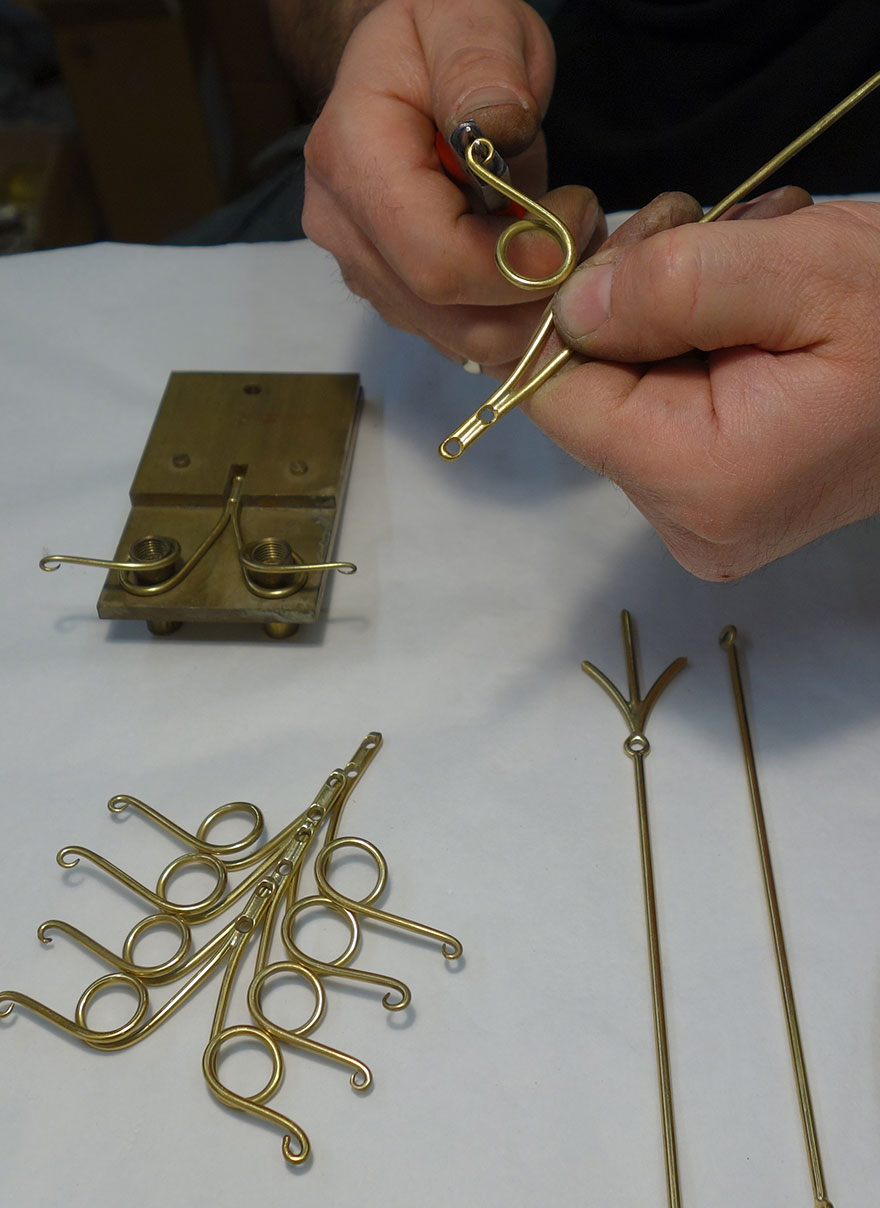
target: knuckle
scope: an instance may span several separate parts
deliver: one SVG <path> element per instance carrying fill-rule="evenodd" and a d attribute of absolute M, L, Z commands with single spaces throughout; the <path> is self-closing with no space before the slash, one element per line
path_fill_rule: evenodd
<path fill-rule="evenodd" d="M 756 566 L 755 560 L 748 556 L 748 546 L 730 546 L 712 541 L 691 532 L 685 532 L 676 528 L 674 532 L 661 533 L 664 542 L 672 555 L 684 569 L 697 578 L 710 582 L 729 582 L 741 578 Z"/>
<path fill-rule="evenodd" d="M 710 505 L 704 500 L 696 500 L 679 509 L 677 518 L 681 525 L 698 541 L 712 547 L 736 545 L 746 537 L 749 527 L 746 506 L 735 498 L 714 499 Z"/>
<path fill-rule="evenodd" d="M 334 207 L 330 203 L 323 188 L 313 174 L 307 168 L 305 176 L 305 187 L 301 219 L 301 224 L 306 237 L 322 247 L 333 252 L 334 236 L 338 225 L 331 217 Z"/>
<path fill-rule="evenodd" d="M 306 197 L 301 216 L 301 224 L 305 236 L 314 243 L 328 251 L 333 251 L 332 227 L 325 222 L 321 207 L 313 205 Z"/>
<path fill-rule="evenodd" d="M 693 238 L 689 227 L 668 230 L 648 241 L 647 247 L 646 283 L 649 296 L 659 307 L 668 308 L 671 313 L 692 313 L 695 309 L 700 290 L 702 267 L 698 241 Z"/>
<path fill-rule="evenodd" d="M 307 188 L 304 200 L 301 221 L 305 235 L 314 242 L 324 247 L 321 231 L 321 208 L 315 205 Z"/>
<path fill-rule="evenodd" d="M 738 579 L 777 557 L 784 551 L 772 526 L 768 527 L 768 518 L 776 515 L 776 501 L 765 492 L 756 492 L 747 482 L 731 483 L 728 490 L 718 489 L 716 484 L 709 499 L 708 493 L 689 501 L 676 512 L 676 536 L 671 539 L 664 537 L 671 551 L 684 567 L 699 578 L 719 582 Z"/>
<path fill-rule="evenodd" d="M 303 155 L 307 171 L 319 179 L 325 178 L 328 174 L 333 161 L 330 151 L 333 140 L 323 137 L 324 123 L 325 119 L 318 117 L 303 147 Z"/>

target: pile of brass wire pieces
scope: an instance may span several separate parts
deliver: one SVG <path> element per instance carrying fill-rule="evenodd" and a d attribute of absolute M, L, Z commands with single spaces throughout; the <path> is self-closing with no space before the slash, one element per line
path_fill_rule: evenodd
<path fill-rule="evenodd" d="M 96 1050 L 111 1051 L 130 1047 L 157 1029 L 216 971 L 223 971 L 209 1039 L 201 1063 L 210 1089 L 223 1104 L 279 1126 L 284 1132 L 282 1151 L 288 1163 L 302 1164 L 311 1152 L 308 1137 L 299 1124 L 267 1105 L 282 1083 L 284 1068 L 281 1044 L 332 1060 L 350 1071 L 350 1086 L 362 1092 L 372 1083 L 372 1073 L 363 1061 L 311 1038 L 326 1012 L 325 982 L 332 977 L 383 987 L 382 1005 L 391 1012 L 406 1009 L 412 997 L 408 986 L 397 978 L 350 967 L 360 945 L 362 919 L 436 941 L 449 962 L 461 957 L 462 945 L 452 935 L 382 910 L 375 905 L 387 885 L 387 865 L 381 852 L 364 838 L 337 837 L 344 804 L 382 743 L 380 733 L 369 733 L 346 766 L 332 771 L 309 807 L 275 836 L 257 846 L 265 827 L 259 808 L 241 801 L 219 806 L 192 835 L 137 798 L 116 795 L 107 803 L 110 812 L 137 811 L 167 831 L 189 849 L 164 868 L 153 892 L 94 851 L 78 846 L 63 847 L 56 860 L 66 870 L 87 859 L 154 908 L 130 930 L 118 955 L 67 922 L 49 919 L 38 927 L 38 939 L 49 944 L 54 933 L 62 933 L 103 960 L 113 971 L 97 978 L 81 994 L 71 1019 L 21 992 L 0 992 L 0 1015 L 8 1015 L 15 1005 L 28 1010 Z M 255 1042 L 271 1057 L 272 1074 L 263 1089 L 246 1097 L 223 1085 L 218 1067 L 223 1047 L 240 1040 Z M 296 944 L 297 917 L 306 910 L 327 910 L 346 922 L 351 939 L 340 956 L 328 963 L 309 956 Z M 262 1000 L 271 981 L 295 976 L 312 988 L 315 1010 L 300 1027 L 282 1027 L 268 1017 Z M 329 883 L 331 858 L 342 850 L 364 853 L 376 864 L 376 885 L 360 899 L 352 899 Z M 129 1020 L 110 1030 L 96 1030 L 88 1024 L 89 1009 L 100 993 L 114 988 L 132 991 L 137 1002 Z M 170 881 L 191 866 L 207 870 L 216 881 L 210 892 L 198 902 L 180 905 L 169 900 Z M 135 947 L 147 932 L 156 928 L 177 933 L 178 950 L 161 964 L 141 965 L 136 961 Z M 247 950 L 256 939 L 256 957 L 247 989 L 250 1023 L 227 1024 L 230 999 Z M 251 823 L 247 835 L 233 843 L 211 843 L 208 833 L 219 821 L 242 816 Z M 194 950 L 192 927 L 214 921 L 242 900 L 222 930 Z M 323 838 L 312 867 L 318 892 L 304 895 L 299 886 L 305 860 L 323 829 Z M 150 1003 L 150 988 L 177 985 L 161 1006 Z M 250 869 L 234 889 L 228 886 L 229 874 Z M 273 959 L 273 949 L 283 949 L 283 959 Z"/>

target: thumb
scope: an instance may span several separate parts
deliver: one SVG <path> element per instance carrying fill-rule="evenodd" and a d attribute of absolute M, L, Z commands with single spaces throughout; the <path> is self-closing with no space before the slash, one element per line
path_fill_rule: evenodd
<path fill-rule="evenodd" d="M 430 75 L 433 113 L 435 123 L 447 139 L 458 124 L 467 119 L 475 120 L 504 155 L 513 156 L 525 150 L 535 138 L 551 96 L 555 66 L 555 52 L 549 31 L 535 11 L 526 3 L 511 4 L 510 0 L 482 0 L 478 5 L 469 0 L 433 4 L 419 31 Z"/>
<path fill-rule="evenodd" d="M 582 353 L 597 358 L 631 362 L 654 361 L 675 356 L 694 348 L 706 351 L 754 344 L 775 352 L 806 346 L 821 335 L 824 290 L 809 289 L 809 281 L 820 279 L 812 264 L 821 253 L 809 227 L 811 209 L 796 214 L 759 221 L 683 226 L 664 231 L 610 256 L 599 254 L 604 263 L 587 262 L 557 292 L 553 314 L 562 339 Z"/>

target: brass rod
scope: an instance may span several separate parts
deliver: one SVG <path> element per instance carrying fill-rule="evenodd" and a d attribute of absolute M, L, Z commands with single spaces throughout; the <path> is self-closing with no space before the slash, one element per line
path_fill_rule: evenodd
<path fill-rule="evenodd" d="M 641 695 L 631 613 L 625 610 L 620 614 L 626 662 L 629 699 L 625 699 L 622 693 L 602 671 L 588 661 L 582 662 L 582 669 L 606 691 L 622 713 L 630 732 L 623 745 L 624 751 L 634 764 L 643 888 L 657 1066 L 668 1208 L 682 1208 L 674 1120 L 672 1089 L 656 899 L 644 763 L 651 747 L 643 730 L 653 705 L 671 681 L 687 665 L 684 658 L 677 659 L 662 672 L 643 699 Z"/>
<path fill-rule="evenodd" d="M 626 609 L 621 612 L 621 622 L 623 635 L 627 672 L 627 679 L 629 691 L 629 699 L 632 704 L 641 703 L 641 698 L 640 694 L 631 614 Z M 640 716 L 635 723 L 634 728 L 640 728 L 644 723 L 644 718 Z"/>
<path fill-rule="evenodd" d="M 719 641 L 727 656 L 745 764 L 780 985 L 810 1173 L 816 1208 L 833 1208 L 826 1195 L 825 1182 L 797 1014 L 767 833 L 743 689 L 741 672 L 736 642 L 737 630 L 730 624 L 721 633 Z"/>
<path fill-rule="evenodd" d="M 787 162 L 840 119 L 880 85 L 880 71 L 878 71 L 774 156 L 705 214 L 699 221 L 704 223 L 713 221 L 750 193 Z"/>
<path fill-rule="evenodd" d="M 681 1200 L 672 1094 L 669 1054 L 653 866 L 644 769 L 644 753 L 638 752 L 633 755 L 638 811 L 646 925 L 648 941 L 657 1066 L 661 1110 L 668 1208 L 680 1208 Z"/>

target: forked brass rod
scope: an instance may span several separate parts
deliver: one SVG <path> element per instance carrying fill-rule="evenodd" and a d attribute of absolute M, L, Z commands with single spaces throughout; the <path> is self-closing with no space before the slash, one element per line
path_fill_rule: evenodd
<path fill-rule="evenodd" d="M 721 633 L 719 641 L 727 656 L 747 776 L 780 985 L 813 1191 L 816 1208 L 833 1208 L 827 1197 L 820 1152 L 803 1051 L 775 881 L 743 689 L 741 672 L 736 642 L 737 630 L 730 624 Z"/>
<path fill-rule="evenodd" d="M 671 1075 L 662 974 L 661 956 L 644 765 L 644 760 L 651 747 L 643 731 L 649 715 L 661 693 L 686 664 L 685 658 L 678 658 L 662 672 L 644 698 L 641 697 L 631 616 L 625 609 L 621 615 L 629 695 L 628 701 L 603 672 L 586 660 L 581 668 L 603 688 L 617 705 L 631 731 L 624 743 L 624 751 L 634 764 L 644 901 L 661 1116 L 668 1208 L 682 1208 L 674 1118 Z"/>

